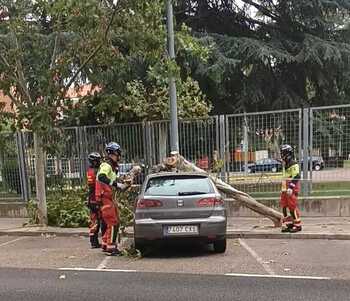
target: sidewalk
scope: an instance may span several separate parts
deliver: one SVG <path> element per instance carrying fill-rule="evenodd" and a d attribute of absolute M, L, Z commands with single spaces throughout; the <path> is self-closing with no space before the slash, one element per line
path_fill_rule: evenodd
<path fill-rule="evenodd" d="M 327 239 L 350 240 L 350 217 L 328 217 L 326 218 L 303 218 L 303 231 L 295 234 L 285 233 L 281 233 L 279 228 L 274 228 L 271 221 L 265 218 L 228 218 L 227 238 L 251 238 L 274 239 Z M 64 228 L 52 227 L 22 226 L 28 219 L 18 218 L 0 218 L 0 235 L 23 236 L 38 236 L 43 235 L 47 236 L 51 235 L 58 236 L 88 236 L 87 228 Z M 128 236 L 132 237 L 132 229 L 129 229 Z"/>

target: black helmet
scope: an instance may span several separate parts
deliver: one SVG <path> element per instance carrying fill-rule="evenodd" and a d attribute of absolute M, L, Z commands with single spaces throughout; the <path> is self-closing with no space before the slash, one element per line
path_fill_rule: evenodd
<path fill-rule="evenodd" d="M 115 154 L 121 156 L 121 148 L 119 144 L 114 142 L 111 142 L 106 146 L 105 151 L 108 155 L 113 154 Z"/>
<path fill-rule="evenodd" d="M 101 160 L 102 158 L 100 154 L 96 152 L 93 152 L 88 155 L 88 161 L 90 165 L 95 166 L 99 166 L 101 162 Z"/>
<path fill-rule="evenodd" d="M 294 150 L 292 146 L 287 144 L 280 146 L 280 151 L 281 157 L 284 161 L 288 162 L 294 159 Z"/>

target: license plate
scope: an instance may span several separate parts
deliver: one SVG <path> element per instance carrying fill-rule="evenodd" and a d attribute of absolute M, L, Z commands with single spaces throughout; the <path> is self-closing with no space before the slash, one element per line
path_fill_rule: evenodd
<path fill-rule="evenodd" d="M 178 225 L 174 226 L 167 226 L 167 234 L 171 235 L 182 234 L 198 234 L 198 226 L 196 225 Z"/>

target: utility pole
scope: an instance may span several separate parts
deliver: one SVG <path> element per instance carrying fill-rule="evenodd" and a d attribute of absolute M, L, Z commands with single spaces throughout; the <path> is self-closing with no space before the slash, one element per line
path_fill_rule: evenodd
<path fill-rule="evenodd" d="M 169 77 L 169 84 L 170 106 L 170 114 L 171 122 L 170 135 L 170 139 L 171 151 L 179 151 L 178 125 L 177 106 L 176 86 L 175 79 L 174 75 L 170 74 Z M 174 35 L 173 12 L 172 0 L 167 0 L 167 22 L 168 44 L 168 50 L 170 59 L 175 62 L 175 56 Z"/>

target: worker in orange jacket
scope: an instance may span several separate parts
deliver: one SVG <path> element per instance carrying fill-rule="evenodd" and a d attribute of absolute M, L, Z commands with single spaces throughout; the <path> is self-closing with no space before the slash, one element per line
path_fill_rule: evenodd
<path fill-rule="evenodd" d="M 281 195 L 280 204 L 282 208 L 283 215 L 282 232 L 288 232 L 293 233 L 298 232 L 302 230 L 300 214 L 298 207 L 298 195 L 300 191 L 300 171 L 299 164 L 295 160 L 293 147 L 287 144 L 281 146 L 280 152 L 282 160 L 284 164 L 284 179 L 282 183 L 282 188 Z M 288 216 L 288 209 L 290 214 Z"/>
<path fill-rule="evenodd" d="M 119 229 L 119 215 L 118 208 L 113 199 L 114 189 L 125 191 L 130 185 L 118 182 L 118 162 L 120 161 L 122 153 L 119 144 L 111 141 L 105 148 L 106 155 L 107 154 L 105 162 L 101 164 L 97 175 L 96 188 L 96 200 L 101 207 L 101 212 L 102 218 L 106 226 L 106 230 L 104 233 L 102 240 L 102 245 L 103 251 L 107 252 L 108 255 L 115 256 L 121 254 L 117 247 L 117 236 Z"/>
<path fill-rule="evenodd" d="M 88 207 L 90 211 L 89 229 L 89 233 L 91 248 L 100 248 L 101 246 L 98 239 L 98 236 L 101 225 L 101 220 L 99 204 L 96 201 L 95 193 L 96 181 L 96 176 L 101 163 L 102 158 L 100 154 L 96 152 L 88 154 L 88 160 L 89 166 L 87 172 L 87 182 L 89 191 L 88 194 Z"/>

